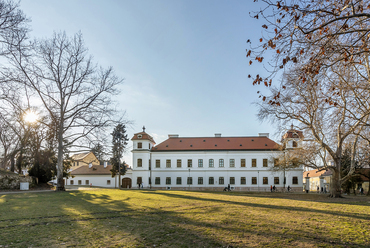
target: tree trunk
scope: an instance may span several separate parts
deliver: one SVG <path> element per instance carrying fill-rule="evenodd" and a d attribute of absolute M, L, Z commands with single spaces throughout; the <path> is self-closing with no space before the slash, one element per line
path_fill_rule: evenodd
<path fill-rule="evenodd" d="M 332 178 L 332 184 L 330 197 L 337 198 L 341 198 L 341 188 L 340 175 L 340 171 L 332 170 L 333 173 Z"/>
<path fill-rule="evenodd" d="M 57 186 L 56 190 L 59 191 L 65 191 L 64 183 L 63 178 L 63 136 L 63 122 L 62 120 L 58 129 L 58 151 L 57 170 Z"/>
<path fill-rule="evenodd" d="M 15 157 L 13 152 L 10 156 L 10 165 L 11 163 L 10 171 L 13 172 L 14 172 L 15 168 Z"/>

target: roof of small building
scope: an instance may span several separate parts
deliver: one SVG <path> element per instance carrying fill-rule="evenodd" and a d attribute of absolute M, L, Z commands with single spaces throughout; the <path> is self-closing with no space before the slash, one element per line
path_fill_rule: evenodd
<path fill-rule="evenodd" d="M 171 137 L 163 142 L 152 148 L 152 152 L 161 151 L 186 151 L 219 150 L 279 150 L 279 145 L 267 137 L 180 137 L 174 136 L 176 137 Z"/>
<path fill-rule="evenodd" d="M 113 166 L 114 165 L 108 164 L 105 168 L 104 165 L 92 165 L 90 169 L 88 165 L 81 166 L 71 171 L 71 175 L 110 175 L 111 173 L 110 169 L 111 170 Z M 127 170 L 131 169 L 128 164 L 125 164 Z"/>
<path fill-rule="evenodd" d="M 303 174 L 303 178 L 308 177 L 310 178 L 315 177 L 324 176 L 328 176 L 332 175 L 332 172 L 329 170 L 324 170 L 326 169 L 319 171 L 318 169 L 314 169 L 314 170 L 305 171 Z"/>
<path fill-rule="evenodd" d="M 72 155 L 71 159 L 75 161 L 84 159 L 85 157 L 91 153 L 92 152 L 85 152 L 83 153 L 79 153 Z"/>
<path fill-rule="evenodd" d="M 88 165 L 84 165 L 75 169 L 71 172 L 71 175 L 107 175 L 111 174 L 112 165 L 107 165 L 109 166 L 105 167 L 101 165 L 92 165 L 90 169 Z"/>
<path fill-rule="evenodd" d="M 154 139 L 150 135 L 143 131 L 143 132 L 138 133 L 134 134 L 133 138 L 130 140 L 148 140 L 154 143 L 155 143 Z"/>

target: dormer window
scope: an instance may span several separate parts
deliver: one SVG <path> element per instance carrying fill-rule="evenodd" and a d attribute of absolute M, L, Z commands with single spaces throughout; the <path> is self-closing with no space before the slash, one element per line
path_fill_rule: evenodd
<path fill-rule="evenodd" d="M 140 135 L 139 133 L 137 137 L 139 138 L 137 139 L 139 139 L 143 138 L 142 137 L 141 133 Z"/>
<path fill-rule="evenodd" d="M 142 142 L 138 142 L 138 148 L 142 148 Z"/>

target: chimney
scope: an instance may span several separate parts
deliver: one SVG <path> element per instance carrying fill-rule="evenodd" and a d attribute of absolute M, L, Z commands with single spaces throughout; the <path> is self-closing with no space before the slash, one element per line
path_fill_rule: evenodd
<path fill-rule="evenodd" d="M 89 168 L 92 168 L 92 163 L 89 163 Z"/>
<path fill-rule="evenodd" d="M 265 137 L 269 138 L 269 133 L 259 133 L 259 135 L 258 133 L 259 137 Z"/>
<path fill-rule="evenodd" d="M 177 134 L 170 134 L 169 133 L 168 138 L 177 138 L 180 136 Z"/>
<path fill-rule="evenodd" d="M 215 133 L 215 137 L 221 137 L 221 133 Z"/>
<path fill-rule="evenodd" d="M 106 168 L 108 164 L 108 162 L 106 161 L 104 161 L 104 168 Z"/>

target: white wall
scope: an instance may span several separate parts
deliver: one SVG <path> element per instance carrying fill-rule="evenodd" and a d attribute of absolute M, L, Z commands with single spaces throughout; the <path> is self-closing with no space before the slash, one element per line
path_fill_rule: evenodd
<path fill-rule="evenodd" d="M 134 160 L 133 163 L 133 172 L 132 177 L 133 187 L 136 187 L 137 177 L 141 177 L 145 188 L 149 185 L 149 177 L 152 177 L 152 187 L 156 188 L 177 187 L 189 188 L 216 187 L 226 187 L 230 182 L 230 177 L 235 177 L 235 184 L 230 186 L 253 190 L 269 190 L 271 185 L 278 187 L 283 187 L 283 172 L 272 172 L 270 169 L 272 165 L 272 158 L 277 155 L 277 152 L 265 151 L 215 151 L 173 152 L 151 152 L 151 173 L 144 165 L 144 159 L 149 161 L 150 155 L 149 151 L 145 153 L 133 153 L 133 159 L 143 158 L 143 168 L 138 168 Z M 286 187 L 288 186 L 302 190 L 302 179 L 303 169 L 286 172 Z M 193 178 L 193 184 L 189 186 L 187 183 L 187 179 L 189 176 Z M 171 159 L 171 168 L 166 168 L 166 160 Z M 182 159 L 182 168 L 177 167 L 177 159 Z M 278 185 L 274 185 L 274 177 L 279 177 L 280 181 Z M 188 169 L 187 160 L 192 158 L 192 167 Z M 176 177 L 181 177 L 182 181 L 181 185 L 176 184 Z M 292 182 L 293 177 L 298 177 L 298 184 L 293 185 Z M 198 159 L 203 159 L 203 167 L 198 167 Z M 214 167 L 209 167 L 209 159 L 214 159 Z M 219 167 L 219 159 L 224 159 L 224 167 Z M 246 159 L 246 167 L 241 167 L 241 159 Z M 252 168 L 252 159 L 257 159 L 257 166 Z M 268 167 L 263 167 L 263 159 L 268 159 Z M 214 185 L 209 185 L 209 177 L 214 177 Z M 235 163 L 235 167 L 230 167 L 230 159 L 234 159 Z M 166 184 L 166 177 L 171 177 L 171 185 Z M 203 185 L 198 184 L 198 177 L 203 177 Z M 219 177 L 224 177 L 224 184 L 219 185 Z M 160 184 L 155 184 L 155 177 L 160 177 Z M 246 184 L 241 184 L 241 177 L 246 177 Z M 252 177 L 257 177 L 257 184 L 252 184 Z M 263 177 L 268 177 L 268 184 L 263 184 Z M 160 159 L 160 168 L 156 168 L 156 160 Z"/>

